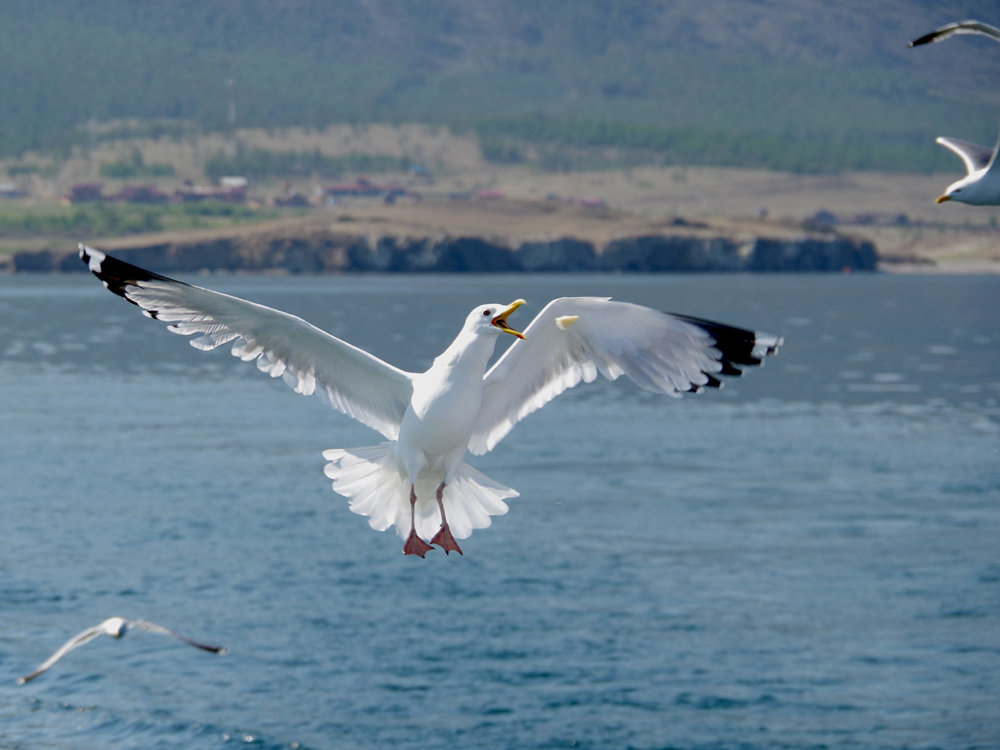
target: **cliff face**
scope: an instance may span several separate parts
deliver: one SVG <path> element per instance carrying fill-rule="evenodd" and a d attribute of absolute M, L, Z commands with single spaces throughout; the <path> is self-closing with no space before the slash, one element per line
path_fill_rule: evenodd
<path fill-rule="evenodd" d="M 375 236 L 316 230 L 307 234 L 252 235 L 129 246 L 112 251 L 126 261 L 162 272 L 196 272 L 201 270 L 264 271 L 279 269 L 294 273 L 398 272 L 475 273 L 508 272 L 759 272 L 875 270 L 878 257 L 872 242 L 834 235 L 807 235 L 790 239 L 756 237 L 742 238 L 651 234 L 615 239 L 600 246 L 573 237 L 512 243 L 472 236 L 406 237 L 389 235 Z M 13 257 L 12 270 L 44 272 L 84 270 L 75 253 L 67 250 L 20 253 Z"/>

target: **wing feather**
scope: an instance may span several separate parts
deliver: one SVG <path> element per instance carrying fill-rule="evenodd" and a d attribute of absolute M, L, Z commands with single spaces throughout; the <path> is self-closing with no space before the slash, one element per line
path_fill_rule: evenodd
<path fill-rule="evenodd" d="M 146 620 L 139 619 L 130 622 L 131 626 L 148 632 L 170 636 L 187 644 L 202 650 L 222 654 L 227 653 L 227 649 L 223 647 L 206 644 L 189 638 L 170 629 L 156 623 Z"/>
<path fill-rule="evenodd" d="M 71 651 L 87 643 L 103 634 L 103 623 L 88 628 L 69 639 L 34 671 L 28 675 L 18 678 L 17 684 L 22 685 L 34 679 L 45 672 L 64 656 Z"/>
<path fill-rule="evenodd" d="M 945 25 L 930 32 L 908 43 L 909 48 L 942 41 L 953 35 L 960 34 L 976 34 L 986 36 L 1000 41 L 1000 30 L 990 25 L 974 20 L 966 20 Z"/>
<path fill-rule="evenodd" d="M 936 142 L 952 151 L 961 158 L 968 174 L 972 174 L 987 167 L 993 159 L 996 150 L 977 144 L 960 139 L 948 137 L 937 137 Z"/>
<path fill-rule="evenodd" d="M 373 355 L 319 329 L 300 318 L 275 309 L 159 275 L 117 259 L 81 243 L 80 256 L 107 288 L 137 306 L 149 317 L 169 324 L 168 329 L 177 334 L 197 337 L 190 340 L 192 347 L 207 351 L 232 343 L 231 353 L 244 361 L 256 361 L 257 368 L 273 377 L 281 377 L 295 392 L 306 395 L 317 394 L 329 405 L 376 430 L 389 439 L 395 440 L 412 391 L 412 375 L 388 364 Z"/>
<path fill-rule="evenodd" d="M 695 318 L 661 312 L 641 306 L 602 298 L 559 298 L 549 303 L 524 331 L 524 339 L 514 343 L 485 375 L 482 408 L 468 448 L 474 455 L 489 452 L 519 421 L 566 390 L 584 382 L 592 382 L 599 375 L 612 380 L 624 375 L 643 389 L 672 396 L 721 385 L 718 375 L 741 375 L 740 366 L 759 365 L 765 356 L 775 353 L 782 342 L 781 338 Z"/>

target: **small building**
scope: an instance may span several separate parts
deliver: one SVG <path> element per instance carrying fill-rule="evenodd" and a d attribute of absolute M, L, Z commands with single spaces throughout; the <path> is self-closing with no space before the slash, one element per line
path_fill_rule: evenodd
<path fill-rule="evenodd" d="M 324 190 L 325 202 L 330 203 L 332 198 L 334 203 L 337 199 L 348 197 L 357 197 L 380 198 L 388 202 L 393 202 L 398 199 L 409 195 L 409 191 L 402 187 L 390 184 L 374 182 L 366 177 L 360 176 L 354 182 L 346 183 L 340 183 L 328 186 Z"/>
<path fill-rule="evenodd" d="M 242 189 L 245 190 L 248 186 L 248 178 L 241 176 L 224 176 L 220 178 L 219 183 L 220 187 L 224 190 Z"/>
<path fill-rule="evenodd" d="M 68 193 L 62 197 L 62 201 L 71 204 L 100 201 L 104 200 L 101 183 L 80 183 L 71 186 Z"/>
<path fill-rule="evenodd" d="M 276 197 L 272 200 L 272 204 L 277 207 L 308 207 L 310 203 L 309 199 L 300 193 L 296 192 L 291 192 Z"/>
<path fill-rule="evenodd" d="M 114 197 L 115 200 L 132 203 L 153 204 L 160 204 L 168 202 L 169 196 L 152 186 L 142 185 L 136 186 L 124 186 Z"/>
<path fill-rule="evenodd" d="M 191 203 L 211 200 L 234 203 L 245 203 L 247 196 L 246 187 L 235 187 L 227 188 L 223 187 L 201 186 L 186 183 L 185 187 L 174 192 L 172 199 L 175 203 Z"/>
<path fill-rule="evenodd" d="M 475 198 L 478 200 L 503 200 L 507 197 L 503 191 L 496 189 L 483 189 L 475 192 Z"/>

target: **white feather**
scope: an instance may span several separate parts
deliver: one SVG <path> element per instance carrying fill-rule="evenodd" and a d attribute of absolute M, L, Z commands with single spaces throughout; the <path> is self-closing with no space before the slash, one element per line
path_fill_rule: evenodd
<path fill-rule="evenodd" d="M 368 518 L 370 527 L 381 532 L 394 525 L 401 537 L 409 530 L 409 476 L 397 460 L 395 444 L 386 442 L 379 445 L 348 449 L 331 449 L 322 454 L 329 462 L 323 471 L 333 482 L 334 491 L 349 498 L 351 511 Z M 456 539 L 468 538 L 474 529 L 487 528 L 491 523 L 491 516 L 505 514 L 509 510 L 504 500 L 519 496 L 517 492 L 490 479 L 467 464 L 462 463 L 451 481 L 444 502 L 451 530 Z M 417 534 L 424 538 L 432 537 L 440 526 L 434 494 L 439 478 L 425 473 L 418 477 L 416 488 L 418 499 L 415 516 Z"/>
<path fill-rule="evenodd" d="M 673 396 L 708 382 L 705 373 L 717 373 L 723 368 L 710 336 L 703 330 L 677 317 L 634 304 L 612 301 L 607 298 L 560 298 L 550 302 L 524 331 L 524 340 L 515 342 L 485 376 L 481 411 L 469 443 L 469 450 L 476 455 L 491 451 L 516 423 L 566 390 L 583 382 L 592 382 L 599 374 L 612 381 L 624 374 L 639 386 L 647 390 Z M 576 318 L 571 325 L 565 325 L 566 318 Z"/>
<path fill-rule="evenodd" d="M 203 352 L 234 342 L 230 353 L 246 362 L 261 358 L 258 368 L 274 377 L 281 377 L 297 393 L 308 395 L 318 392 L 326 403 L 376 430 L 389 439 L 395 439 L 412 391 L 412 375 L 388 364 L 370 354 L 315 327 L 298 317 L 261 305 L 207 289 L 171 280 L 148 280 L 127 284 L 124 297 L 161 321 L 171 323 L 167 329 L 182 335 L 202 334 L 189 342 Z"/>

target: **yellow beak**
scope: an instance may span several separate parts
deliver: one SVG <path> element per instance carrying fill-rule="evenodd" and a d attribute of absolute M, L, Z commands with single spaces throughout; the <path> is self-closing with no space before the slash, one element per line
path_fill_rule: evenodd
<path fill-rule="evenodd" d="M 951 200 L 950 196 L 946 195 L 941 195 L 936 199 L 935 203 L 938 204 Z"/>
<path fill-rule="evenodd" d="M 507 326 L 507 317 L 515 311 L 516 309 L 525 304 L 525 300 L 518 298 L 491 320 L 492 324 L 503 331 L 520 339 L 525 339 L 523 334 Z"/>

